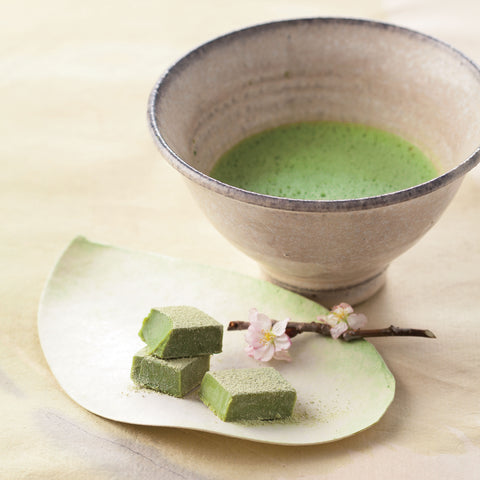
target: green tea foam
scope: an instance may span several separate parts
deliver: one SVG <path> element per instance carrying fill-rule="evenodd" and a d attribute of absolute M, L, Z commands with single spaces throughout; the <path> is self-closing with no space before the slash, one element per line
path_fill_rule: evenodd
<path fill-rule="evenodd" d="M 219 159 L 210 173 L 212 177 L 230 185 L 254 192 L 281 197 L 317 200 L 330 200 L 369 197 L 405 189 L 425 182 L 435 177 L 439 173 L 431 161 L 420 149 L 396 135 L 377 128 L 353 123 L 331 122 L 300 122 L 270 129 L 246 138 L 228 151 Z"/>

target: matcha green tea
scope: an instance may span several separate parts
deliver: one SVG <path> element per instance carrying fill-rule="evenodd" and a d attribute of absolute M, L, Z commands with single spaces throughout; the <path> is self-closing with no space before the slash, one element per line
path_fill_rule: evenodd
<path fill-rule="evenodd" d="M 427 181 L 437 176 L 438 172 L 430 160 L 418 148 L 394 134 L 375 128 L 358 124 L 334 122 L 303 122 L 281 126 L 259 133 L 245 139 L 224 154 L 218 161 L 210 173 L 212 177 L 230 185 L 258 193 L 288 198 L 329 200 L 368 197 L 404 189 Z"/>

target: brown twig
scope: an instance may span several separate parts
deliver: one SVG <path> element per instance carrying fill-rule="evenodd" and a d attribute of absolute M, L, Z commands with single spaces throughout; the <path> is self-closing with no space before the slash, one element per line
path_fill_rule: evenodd
<path fill-rule="evenodd" d="M 339 337 L 348 342 L 349 341 L 370 337 L 399 336 L 411 336 L 429 338 L 437 338 L 430 330 L 406 328 L 401 328 L 392 325 L 382 329 L 360 329 L 356 331 L 347 331 Z M 285 331 L 290 338 L 304 332 L 312 332 L 320 334 L 324 336 L 330 336 L 330 331 L 331 327 L 327 324 L 318 322 L 288 322 Z M 231 321 L 226 329 L 231 331 L 248 329 L 250 322 L 242 321 Z"/>

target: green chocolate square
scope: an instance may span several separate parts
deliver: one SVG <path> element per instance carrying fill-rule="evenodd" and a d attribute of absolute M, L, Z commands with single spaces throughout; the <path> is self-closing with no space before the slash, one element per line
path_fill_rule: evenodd
<path fill-rule="evenodd" d="M 207 372 L 202 381 L 199 392 L 200 399 L 222 420 L 227 421 L 258 420 L 271 420 L 285 418 L 292 414 L 296 399 L 296 391 L 281 375 L 276 369 L 268 367 L 260 368 L 246 368 Z"/>
<path fill-rule="evenodd" d="M 169 358 L 190 357 L 218 353 L 222 351 L 223 325 L 197 308 L 188 306 L 172 306 L 151 310 L 148 316 L 144 319 L 142 327 L 139 333 L 140 338 L 147 344 L 149 353 L 161 358 Z"/>
<path fill-rule="evenodd" d="M 182 397 L 194 388 L 199 385 L 205 373 L 209 370 L 210 356 L 205 356 L 165 360 L 149 355 L 146 346 L 133 357 L 131 372 L 131 378 L 137 385 L 148 388 L 177 397 Z"/>

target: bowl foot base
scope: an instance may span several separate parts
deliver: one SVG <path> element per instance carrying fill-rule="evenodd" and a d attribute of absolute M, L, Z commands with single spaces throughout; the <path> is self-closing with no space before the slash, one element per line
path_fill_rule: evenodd
<path fill-rule="evenodd" d="M 380 290 L 384 285 L 386 281 L 386 273 L 387 269 L 384 270 L 370 278 L 357 284 L 345 287 L 330 289 L 315 289 L 298 287 L 278 280 L 269 274 L 263 272 L 264 277 L 269 281 L 274 284 L 299 294 L 317 302 L 326 307 L 330 308 L 342 302 L 348 303 L 351 305 L 355 305 L 368 299 Z"/>

